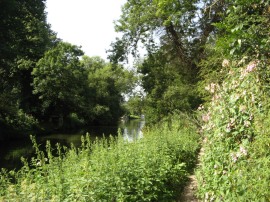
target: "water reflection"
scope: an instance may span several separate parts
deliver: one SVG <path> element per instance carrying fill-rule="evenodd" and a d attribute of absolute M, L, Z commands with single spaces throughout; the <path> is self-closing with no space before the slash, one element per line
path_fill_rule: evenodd
<path fill-rule="evenodd" d="M 122 125 L 119 125 L 123 128 L 122 129 L 123 138 L 129 142 L 131 142 L 135 140 L 140 139 L 143 137 L 143 134 L 142 130 L 145 124 L 145 120 L 143 119 L 132 119 L 134 120 L 130 120 L 124 121 Z"/>
<path fill-rule="evenodd" d="M 143 137 L 142 129 L 145 123 L 144 119 L 132 119 L 134 120 L 121 121 L 118 126 L 110 127 L 100 126 L 102 127 L 91 127 L 77 133 L 73 134 L 53 134 L 45 136 L 37 137 L 37 142 L 40 146 L 40 150 L 45 150 L 46 141 L 49 140 L 51 143 L 52 147 L 55 147 L 56 143 L 60 143 L 62 145 L 69 147 L 72 143 L 75 147 L 79 147 L 81 144 L 81 136 L 86 134 L 88 131 L 92 140 L 98 137 L 103 137 L 103 136 L 107 137 L 110 135 L 116 136 L 118 132 L 118 128 L 120 128 L 123 135 L 124 139 L 130 142 Z M 20 160 L 22 156 L 29 159 L 34 155 L 34 150 L 31 143 L 30 138 L 21 138 L 23 139 L 18 139 L 6 141 L 0 141 L 0 169 L 5 168 L 9 169 L 20 168 L 22 165 L 21 160 Z"/>

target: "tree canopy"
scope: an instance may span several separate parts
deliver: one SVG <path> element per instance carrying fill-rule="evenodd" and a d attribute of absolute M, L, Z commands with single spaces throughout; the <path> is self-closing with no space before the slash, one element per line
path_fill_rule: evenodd
<path fill-rule="evenodd" d="M 118 38 L 112 43 L 109 58 L 114 63 L 118 63 L 124 61 L 130 53 L 136 57 L 139 44 L 143 44 L 147 51 L 147 55 L 137 69 L 138 73 L 142 74 L 142 85 L 147 94 L 148 112 L 153 111 L 147 116 L 153 116 L 156 121 L 176 110 L 187 111 L 195 109 L 201 101 L 199 94 L 195 90 L 199 78 L 200 66 L 198 65 L 205 56 L 205 46 L 207 41 L 213 36 L 216 29 L 213 24 L 222 20 L 225 2 L 221 1 L 204 1 L 194 0 L 190 1 L 184 0 L 171 0 L 167 1 L 159 0 L 155 0 L 151 1 L 147 0 L 136 1 L 130 0 L 122 8 L 122 14 L 119 20 L 115 24 L 115 31 L 123 33 L 122 38 Z"/>

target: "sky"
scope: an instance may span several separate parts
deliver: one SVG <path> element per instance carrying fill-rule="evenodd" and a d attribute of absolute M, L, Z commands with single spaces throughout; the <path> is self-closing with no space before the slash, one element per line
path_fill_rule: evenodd
<path fill-rule="evenodd" d="M 113 21 L 119 19 L 121 12 L 121 7 L 127 0 L 47 0 L 46 8 L 47 16 L 47 22 L 51 25 L 51 29 L 57 33 L 58 38 L 61 38 L 63 41 L 71 43 L 75 45 L 81 46 L 86 55 L 91 56 L 99 56 L 106 60 L 107 57 L 106 50 L 110 49 L 110 45 L 119 34 L 115 33 Z"/>

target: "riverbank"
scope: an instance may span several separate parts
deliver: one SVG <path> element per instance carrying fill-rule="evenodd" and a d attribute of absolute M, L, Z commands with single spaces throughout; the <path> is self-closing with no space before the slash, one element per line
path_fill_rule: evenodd
<path fill-rule="evenodd" d="M 182 190 L 188 178 L 189 172 L 194 166 L 196 162 L 196 154 L 198 150 L 200 137 L 196 132 L 196 127 L 189 123 L 182 123 L 178 117 L 171 122 L 170 127 L 165 122 L 144 131 L 144 138 L 129 143 L 121 137 L 91 141 L 88 136 L 82 139 L 82 144 L 81 148 L 72 148 L 67 150 L 63 150 L 59 147 L 56 149 L 58 153 L 57 157 L 52 155 L 52 147 L 48 144 L 46 152 L 38 150 L 36 145 L 36 158 L 32 160 L 31 166 L 27 164 L 20 170 L 20 176 L 16 173 L 2 173 L 3 179 L 1 182 L 0 200 L 18 199 L 27 201 L 31 200 L 78 201 L 97 201 L 101 200 L 110 201 L 171 201 L 176 200 L 180 190 Z M 8 177 L 16 178 L 16 185 L 9 181 Z"/>
<path fill-rule="evenodd" d="M 145 121 L 137 119 L 135 120 L 130 120 L 127 122 L 119 122 L 119 124 L 114 126 L 93 126 L 79 130 L 75 131 L 62 132 L 57 130 L 51 133 L 45 133 L 37 135 L 31 133 L 24 135 L 17 135 L 13 138 L 9 135 L 7 139 L 0 141 L 0 168 L 7 168 L 8 170 L 17 169 L 22 167 L 21 158 L 22 156 L 29 159 L 34 155 L 32 144 L 30 140 L 30 134 L 35 135 L 38 144 L 42 146 L 43 150 L 45 150 L 46 141 L 50 141 L 52 146 L 55 147 L 55 143 L 59 143 L 63 146 L 70 147 L 71 143 L 76 147 L 81 147 L 81 137 L 87 133 L 90 134 L 91 140 L 93 141 L 97 138 L 109 138 L 110 135 L 117 136 L 119 131 L 122 133 L 124 139 L 131 141 L 142 136 L 142 128 L 144 125 Z"/>

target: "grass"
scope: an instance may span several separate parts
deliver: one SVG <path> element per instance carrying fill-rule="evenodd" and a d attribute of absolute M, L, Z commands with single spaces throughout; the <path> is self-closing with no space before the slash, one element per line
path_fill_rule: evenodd
<path fill-rule="evenodd" d="M 3 169 L 0 176 L 0 201 L 174 201 L 185 184 L 189 170 L 194 166 L 199 145 L 199 137 L 196 133 L 196 128 L 191 124 L 187 127 L 180 127 L 185 120 L 179 120 L 179 117 L 175 117 L 168 128 L 168 124 L 164 123 L 150 129 L 145 129 L 143 139 L 129 143 L 124 140 L 122 136 L 99 139 L 95 141 L 91 141 L 89 135 L 82 137 L 82 144 L 80 148 L 71 147 L 71 149 L 63 148 L 58 144 L 54 150 L 48 141 L 46 152 L 40 151 L 35 140 L 32 138 L 34 147 L 36 150 L 36 157 L 32 159 L 30 165 L 25 161 L 23 168 L 17 172 L 13 171 L 8 172 Z M 54 156 L 52 153 L 58 153 Z"/>

